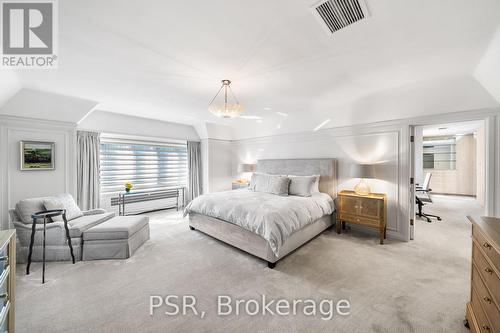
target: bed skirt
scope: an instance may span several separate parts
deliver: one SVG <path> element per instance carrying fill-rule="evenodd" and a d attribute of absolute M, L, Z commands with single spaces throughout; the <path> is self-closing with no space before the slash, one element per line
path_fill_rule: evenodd
<path fill-rule="evenodd" d="M 309 241 L 334 224 L 335 220 L 335 213 L 331 215 L 326 215 L 292 234 L 281 247 L 278 256 L 274 254 L 266 240 L 260 236 L 236 225 L 219 219 L 199 214 L 189 213 L 189 226 L 226 243 L 267 261 L 269 263 L 274 263 Z"/>

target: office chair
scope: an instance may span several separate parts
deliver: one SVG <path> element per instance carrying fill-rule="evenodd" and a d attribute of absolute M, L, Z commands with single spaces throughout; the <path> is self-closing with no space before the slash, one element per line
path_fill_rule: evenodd
<path fill-rule="evenodd" d="M 431 218 L 435 218 L 439 221 L 442 220 L 440 216 L 429 214 L 423 213 L 423 206 L 425 206 L 424 202 L 429 203 L 433 203 L 432 199 L 429 193 L 433 190 L 429 188 L 432 175 L 432 173 L 427 173 L 424 180 L 423 186 L 419 186 L 417 185 L 415 190 L 416 192 L 416 203 L 418 206 L 418 211 L 415 216 L 421 217 L 426 219 L 428 223 L 432 222 Z M 422 193 L 427 196 L 419 196 L 418 193 Z"/>

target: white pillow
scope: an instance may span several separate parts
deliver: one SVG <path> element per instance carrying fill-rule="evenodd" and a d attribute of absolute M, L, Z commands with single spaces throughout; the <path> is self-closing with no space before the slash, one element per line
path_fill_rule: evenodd
<path fill-rule="evenodd" d="M 250 184 L 250 189 L 257 192 L 262 192 L 280 195 L 287 196 L 289 191 L 290 179 L 285 176 L 265 174 L 261 173 L 253 173 Z"/>
<path fill-rule="evenodd" d="M 303 176 L 289 175 L 290 183 L 289 194 L 292 195 L 307 197 L 311 196 L 314 193 L 319 193 L 319 175 L 307 176 Z"/>
<path fill-rule="evenodd" d="M 75 219 L 79 217 L 83 216 L 83 213 L 80 209 L 75 202 L 73 198 L 70 194 L 61 194 L 54 197 L 49 197 L 44 199 L 44 203 L 45 209 L 49 210 L 58 209 L 66 209 L 66 217 L 68 221 Z M 53 217 L 52 218 L 53 221 L 63 221 L 62 215 L 61 216 Z"/>

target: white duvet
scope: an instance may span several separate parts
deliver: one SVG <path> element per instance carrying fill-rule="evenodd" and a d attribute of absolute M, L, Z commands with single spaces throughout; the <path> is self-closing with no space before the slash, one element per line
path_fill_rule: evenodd
<path fill-rule="evenodd" d="M 291 234 L 309 224 L 326 215 L 332 214 L 334 210 L 334 200 L 326 193 L 314 193 L 311 197 L 289 196 L 282 196 L 260 192 L 256 192 L 246 189 L 236 190 L 206 194 L 196 198 L 188 204 L 184 211 L 184 216 L 190 213 L 200 214 L 227 221 L 259 235 L 269 242 L 271 249 L 278 256 L 280 248 Z"/>

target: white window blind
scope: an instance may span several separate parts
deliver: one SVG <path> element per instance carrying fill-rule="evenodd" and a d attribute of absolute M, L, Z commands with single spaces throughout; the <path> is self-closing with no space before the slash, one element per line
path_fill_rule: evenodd
<path fill-rule="evenodd" d="M 101 138 L 100 161 L 100 171 L 101 193 L 109 193 L 123 191 L 125 182 L 131 182 L 134 186 L 134 190 L 149 189 L 161 189 L 177 187 L 185 187 L 187 183 L 187 148 L 185 143 L 172 143 L 154 142 L 120 139 L 116 139 L 105 137 Z"/>

